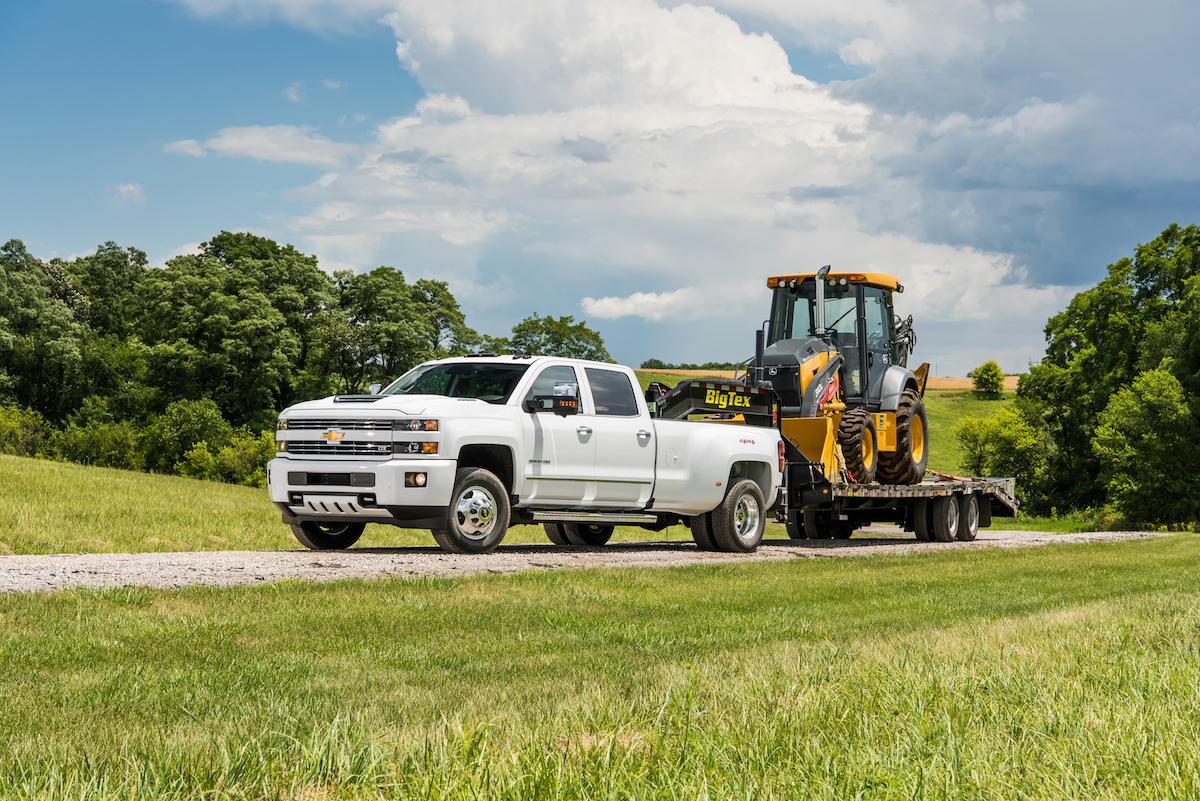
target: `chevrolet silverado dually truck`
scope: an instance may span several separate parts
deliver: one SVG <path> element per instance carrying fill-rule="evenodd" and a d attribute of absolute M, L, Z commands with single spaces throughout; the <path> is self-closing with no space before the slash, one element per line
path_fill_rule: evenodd
<path fill-rule="evenodd" d="M 681 521 L 690 526 L 695 540 L 703 549 L 748 552 L 759 546 L 768 514 L 780 503 L 784 447 L 774 419 L 774 403 L 767 391 L 730 382 L 695 385 L 699 407 L 729 412 L 700 420 L 655 418 L 631 368 L 606 363 L 552 357 L 479 355 L 436 360 L 417 366 L 385 388 L 368 395 L 343 395 L 294 405 L 282 411 L 277 424 L 277 457 L 268 464 L 269 495 L 301 544 L 314 549 L 347 549 L 359 539 L 367 522 L 430 530 L 441 549 L 454 553 L 487 553 L 498 547 L 511 524 L 543 524 L 547 537 L 557 545 L 601 546 L 610 539 L 615 525 L 639 526 L 656 532 Z"/>

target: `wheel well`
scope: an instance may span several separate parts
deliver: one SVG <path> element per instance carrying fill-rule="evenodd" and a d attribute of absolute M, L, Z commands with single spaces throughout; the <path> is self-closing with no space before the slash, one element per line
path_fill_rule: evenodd
<path fill-rule="evenodd" d="M 734 463 L 731 468 L 729 476 L 729 486 L 737 480 L 748 478 L 755 481 L 769 506 L 774 499 L 770 497 L 771 485 L 771 469 L 767 463 L 742 461 Z"/>
<path fill-rule="evenodd" d="M 497 476 L 510 494 L 513 489 L 513 458 L 512 451 L 506 446 L 496 445 L 476 444 L 461 447 L 458 457 L 458 467 L 476 467 L 488 470 Z"/>

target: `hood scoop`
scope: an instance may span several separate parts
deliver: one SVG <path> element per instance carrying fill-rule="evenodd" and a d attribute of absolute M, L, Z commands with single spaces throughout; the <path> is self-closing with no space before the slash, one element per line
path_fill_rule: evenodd
<path fill-rule="evenodd" d="M 372 403 L 382 399 L 387 396 L 379 395 L 338 395 L 333 398 L 333 403 Z"/>

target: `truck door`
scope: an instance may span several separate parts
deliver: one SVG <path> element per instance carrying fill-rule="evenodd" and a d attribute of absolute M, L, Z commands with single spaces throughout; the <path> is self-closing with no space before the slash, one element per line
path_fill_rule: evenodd
<path fill-rule="evenodd" d="M 564 417 L 548 412 L 525 413 L 524 433 L 525 447 L 525 500 L 532 505 L 561 505 L 565 502 L 589 502 L 594 492 L 596 445 L 597 440 L 593 428 L 582 414 Z M 580 384 L 574 368 L 568 365 L 551 365 L 542 369 L 525 395 L 527 399 L 539 395 L 550 395 L 573 388 L 578 397 Z"/>
<path fill-rule="evenodd" d="M 855 284 L 830 285 L 825 292 L 825 312 L 826 328 L 829 340 L 843 357 L 844 361 L 841 371 L 843 392 L 852 406 L 857 405 L 864 392 L 863 369 L 866 361 L 859 341 L 859 285 Z"/>
<path fill-rule="evenodd" d="M 863 401 L 869 406 L 875 409 L 880 401 L 884 375 L 891 363 L 891 334 L 893 330 L 890 303 L 890 293 L 878 287 L 866 286 L 863 289 L 864 350 L 866 355 L 867 394 Z"/>
<path fill-rule="evenodd" d="M 579 421 L 594 428 L 596 440 L 596 505 L 612 508 L 642 508 L 649 502 L 653 489 L 656 446 L 654 428 L 648 415 L 639 404 L 629 377 L 622 371 L 588 367 L 585 370 L 594 414 L 578 416 Z"/>

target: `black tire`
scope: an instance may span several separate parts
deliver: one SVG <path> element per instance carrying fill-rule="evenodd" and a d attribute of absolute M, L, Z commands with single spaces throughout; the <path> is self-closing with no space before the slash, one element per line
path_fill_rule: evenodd
<path fill-rule="evenodd" d="M 438 545 L 449 553 L 478 554 L 491 552 L 498 546 L 505 536 L 510 521 L 510 504 L 507 490 L 494 474 L 482 468 L 460 468 L 456 473 L 456 479 L 448 512 L 447 529 L 434 529 L 432 533 Z"/>
<path fill-rule="evenodd" d="M 956 534 L 957 539 L 961 541 L 972 541 L 976 539 L 979 526 L 979 500 L 976 494 L 972 493 L 959 496 L 959 515 L 958 528 Z"/>
<path fill-rule="evenodd" d="M 730 485 L 722 502 L 711 514 L 713 540 L 721 551 L 751 553 L 758 547 L 764 533 L 766 520 L 766 504 L 761 490 L 754 480 L 743 479 Z"/>
<path fill-rule="evenodd" d="M 864 484 L 875 482 L 879 462 L 878 439 L 875 421 L 872 415 L 864 409 L 854 409 L 843 414 L 838 430 L 837 438 L 845 457 L 848 471 L 857 483 Z"/>
<path fill-rule="evenodd" d="M 932 531 L 935 540 L 941 542 L 954 542 L 959 526 L 959 509 L 957 496 L 953 495 L 936 497 L 931 503 Z"/>
<path fill-rule="evenodd" d="M 926 542 L 933 541 L 931 509 L 931 505 L 928 499 L 918 499 L 914 502 L 913 511 L 914 518 L 913 522 L 915 535 L 917 540 Z"/>
<path fill-rule="evenodd" d="M 615 527 L 611 525 L 596 525 L 580 523 L 564 523 L 563 528 L 567 540 L 571 545 L 597 547 L 604 546 L 612 536 Z"/>
<path fill-rule="evenodd" d="M 880 453 L 877 477 L 882 484 L 919 484 L 925 475 L 929 454 L 929 426 L 923 401 L 914 389 L 904 390 L 895 414 L 896 420 L 896 451 Z"/>
<path fill-rule="evenodd" d="M 556 545 L 568 545 L 569 542 L 563 529 L 563 524 L 559 523 L 543 523 L 544 530 L 550 542 Z"/>
<path fill-rule="evenodd" d="M 717 551 L 718 548 L 712 534 L 712 525 L 710 513 L 705 514 L 697 515 L 692 518 L 689 524 L 693 538 L 700 550 L 707 551 Z"/>
<path fill-rule="evenodd" d="M 313 550 L 339 550 L 349 548 L 359 540 L 365 528 L 365 524 L 360 522 L 334 523 L 325 523 L 309 521 L 298 524 L 292 524 L 290 527 L 295 538 L 304 546 Z"/>
<path fill-rule="evenodd" d="M 788 537 L 792 540 L 799 540 L 806 539 L 806 537 L 801 514 L 798 518 L 793 512 L 789 516 L 785 526 Z"/>
<path fill-rule="evenodd" d="M 813 510 L 803 510 L 803 523 L 805 535 L 808 539 L 848 539 L 853 535 L 854 528 L 849 522 L 836 519 L 830 512 L 820 512 Z"/>

